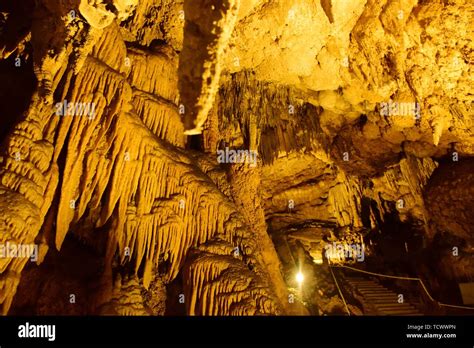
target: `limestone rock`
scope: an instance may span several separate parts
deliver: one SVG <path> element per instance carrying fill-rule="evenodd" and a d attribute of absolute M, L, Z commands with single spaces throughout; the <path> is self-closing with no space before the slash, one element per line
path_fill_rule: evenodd
<path fill-rule="evenodd" d="M 472 157 L 474 153 L 472 90 L 474 5 L 470 0 L 430 1 L 402 0 L 224 0 L 63 0 L 5 0 L 0 7 L 0 80 L 0 113 L 2 117 L 0 160 L 0 253 L 0 303 L 1 314 L 208 315 L 270 315 L 343 314 L 345 310 L 333 284 L 325 251 L 328 245 L 364 246 L 363 268 L 379 267 L 388 273 L 423 274 L 436 295 L 457 293 L 450 285 L 473 277 Z M 78 257 L 85 257 L 84 272 L 74 277 L 55 265 L 71 266 Z M 55 297 L 65 298 L 73 293 L 89 302 L 72 308 L 73 301 L 54 304 Z M 295 272 L 305 271 L 304 291 L 295 292 Z M 361 314 L 355 297 L 348 307 L 352 313 Z M 355 263 L 342 256 L 335 264 Z M 36 246 L 23 252 L 17 246 Z M 60 285 L 76 290 L 64 293 Z M 438 264 L 440 272 L 429 270 Z"/>

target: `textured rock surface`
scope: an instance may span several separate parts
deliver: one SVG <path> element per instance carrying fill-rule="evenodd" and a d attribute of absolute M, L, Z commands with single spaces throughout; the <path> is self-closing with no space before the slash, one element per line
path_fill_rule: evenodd
<path fill-rule="evenodd" d="M 473 278 L 473 161 L 473 4 L 470 0 L 428 1 L 404 0 L 287 0 L 172 1 L 168 0 L 24 0 L 6 0 L 0 7 L 0 76 L 13 83 L 0 85 L 0 110 L 2 121 L 0 159 L 0 245 L 38 245 L 36 264 L 25 257 L 0 257 L 0 311 L 4 313 L 138 315 L 162 315 L 179 312 L 194 315 L 247 315 L 329 313 L 343 311 L 334 286 L 325 284 L 317 293 L 318 272 L 312 270 L 312 261 L 323 262 L 324 247 L 332 243 L 363 243 L 368 257 L 380 257 L 380 266 L 390 261 L 382 246 L 394 240 L 410 252 L 412 240 L 421 236 L 428 257 L 419 262 L 420 268 L 400 269 L 407 274 L 429 278 L 429 284 L 444 297 L 442 281 L 462 282 Z M 293 301 L 294 271 L 303 267 L 308 273 L 308 288 Z M 89 265 L 75 277 L 64 270 L 87 257 Z M 247 161 L 218 154 L 231 150 L 246 153 Z M 439 274 L 420 271 L 441 264 Z M 54 296 L 65 299 L 63 304 L 52 304 Z M 36 279 L 46 280 L 33 287 Z M 353 304 L 350 311 L 360 313 Z"/>

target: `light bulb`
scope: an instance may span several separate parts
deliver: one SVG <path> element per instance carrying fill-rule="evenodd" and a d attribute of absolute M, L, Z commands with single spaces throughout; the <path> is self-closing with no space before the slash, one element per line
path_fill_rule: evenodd
<path fill-rule="evenodd" d="M 304 275 L 300 272 L 299 271 L 296 275 L 296 281 L 299 282 L 297 283 L 301 285 L 303 283 L 304 279 Z"/>

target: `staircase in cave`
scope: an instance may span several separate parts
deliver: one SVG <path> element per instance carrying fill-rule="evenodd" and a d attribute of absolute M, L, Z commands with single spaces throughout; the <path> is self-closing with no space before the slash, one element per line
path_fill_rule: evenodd
<path fill-rule="evenodd" d="M 399 295 L 393 291 L 380 284 L 378 280 L 372 278 L 358 277 L 351 276 L 350 277 L 344 276 L 345 283 L 352 289 L 352 292 L 355 296 L 363 305 L 365 315 L 389 315 L 412 316 L 420 316 L 425 315 L 418 309 L 419 304 L 413 301 L 407 301 L 406 295 L 403 302 L 404 303 L 399 303 Z"/>

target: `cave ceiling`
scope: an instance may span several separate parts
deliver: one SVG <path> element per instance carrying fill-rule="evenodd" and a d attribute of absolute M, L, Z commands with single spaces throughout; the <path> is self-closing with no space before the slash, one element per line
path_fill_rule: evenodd
<path fill-rule="evenodd" d="M 18 254 L 0 257 L 0 313 L 5 314 L 205 315 L 328 314 L 343 308 L 328 272 L 328 245 L 361 245 L 365 253 L 360 267 L 384 266 L 387 273 L 399 243 L 408 263 L 390 271 L 423 278 L 442 301 L 459 302 L 442 282 L 467 283 L 474 278 L 474 148 L 473 123 L 474 4 L 469 0 L 62 0 L 5 0 L 0 6 L 0 114 L 2 120 L 0 158 L 0 237 L 3 253 L 14 250 Z M 294 272 L 303 266 L 308 288 L 302 293 L 295 290 Z M 35 246 L 27 257 L 19 257 L 21 246 Z M 363 311 L 355 304 L 345 308 L 356 315 Z M 413 255 L 420 247 L 429 257 Z M 345 264 L 348 260 L 334 259 L 334 263 Z M 392 253 L 383 250 L 392 243 Z"/>

